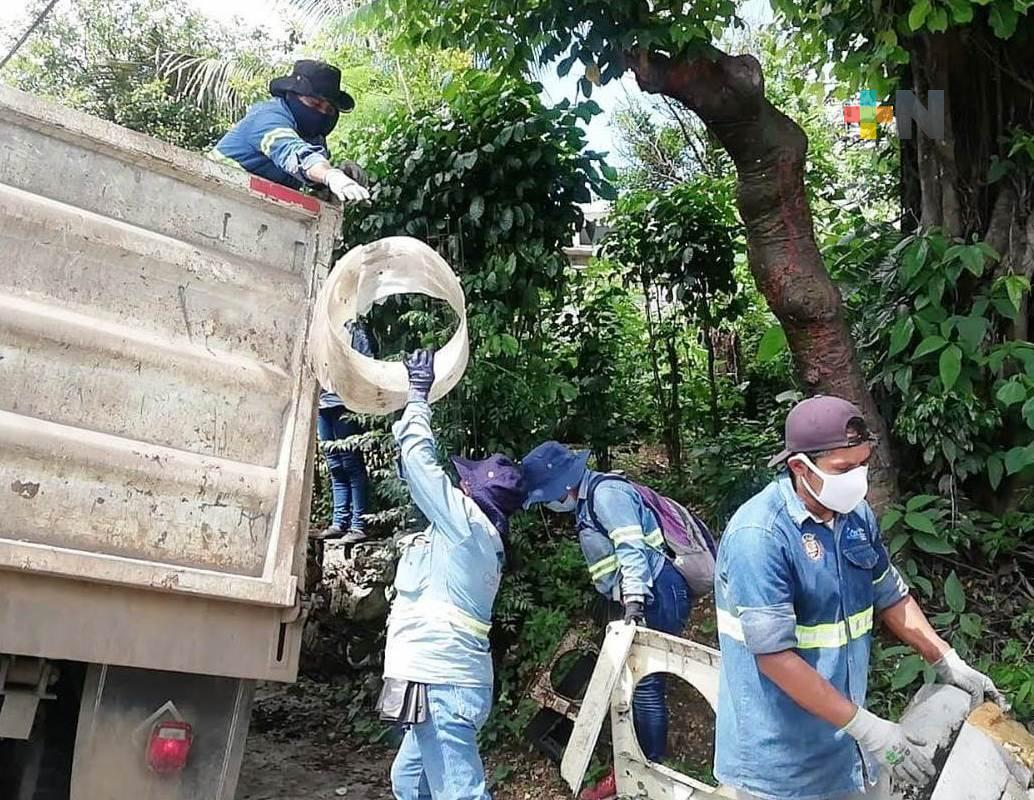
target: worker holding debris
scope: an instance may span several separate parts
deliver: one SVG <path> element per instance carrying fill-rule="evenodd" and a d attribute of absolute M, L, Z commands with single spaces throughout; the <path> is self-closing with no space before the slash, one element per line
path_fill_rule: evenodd
<path fill-rule="evenodd" d="M 671 502 L 620 477 L 587 469 L 588 451 L 575 452 L 556 442 L 547 442 L 530 451 L 522 461 L 528 492 L 526 508 L 540 503 L 556 513 L 574 513 L 579 539 L 592 581 L 601 594 L 622 604 L 624 621 L 681 636 L 688 621 L 693 595 L 686 578 L 666 554 L 665 537 L 655 504 L 664 501 L 664 508 L 671 508 Z M 668 716 L 665 675 L 657 674 L 644 678 L 635 689 L 633 704 L 635 731 L 644 754 L 650 761 L 662 762 L 667 750 Z M 581 800 L 606 800 L 618 796 L 613 769 L 594 786 L 582 791 Z M 708 586 L 714 561 L 703 545 L 699 556 L 708 560 Z"/>
<path fill-rule="evenodd" d="M 342 203 L 355 203 L 370 199 L 362 183 L 366 180 L 358 166 L 350 162 L 340 168 L 332 167 L 326 139 L 337 123 L 341 112 L 352 111 L 355 100 L 340 87 L 341 72 L 334 66 L 319 61 L 301 60 L 295 63 L 291 75 L 272 80 L 268 88 L 273 99 L 253 105 L 242 120 L 223 136 L 208 156 L 215 161 L 237 167 L 293 189 L 300 189 L 306 186 L 326 186 Z"/>
<path fill-rule="evenodd" d="M 493 607 L 502 572 L 510 516 L 521 508 L 526 495 L 520 468 L 498 453 L 483 461 L 453 460 L 461 481 L 456 489 L 438 463 L 428 398 L 434 379 L 433 354 L 420 350 L 404 360 L 410 383 L 409 402 L 393 431 L 400 450 L 401 474 L 416 505 L 431 524 L 424 532 L 402 538 L 395 582 L 395 596 L 388 622 L 383 691 L 377 705 L 382 717 L 408 728 L 390 774 L 396 800 L 482 800 L 489 797 L 476 737 L 490 713 L 493 690 L 493 668 L 488 639 Z"/>
<path fill-rule="evenodd" d="M 919 652 L 945 682 L 969 691 L 975 705 L 987 696 L 1002 704 L 1006 702 L 989 678 L 966 664 L 935 632 L 890 560 L 872 510 L 866 502 L 868 465 L 875 443 L 860 411 L 845 399 L 818 396 L 801 402 L 790 411 L 785 424 L 785 448 L 769 465 L 786 464 L 788 472 L 743 505 L 732 518 L 720 543 L 715 580 L 718 631 L 722 654 L 717 722 L 715 776 L 737 790 L 740 798 L 819 800 L 867 796 L 887 774 L 898 785 L 924 786 L 934 777 L 934 766 L 920 748 L 925 745 L 896 724 L 864 709 L 874 621 L 881 621 L 893 635 Z"/>

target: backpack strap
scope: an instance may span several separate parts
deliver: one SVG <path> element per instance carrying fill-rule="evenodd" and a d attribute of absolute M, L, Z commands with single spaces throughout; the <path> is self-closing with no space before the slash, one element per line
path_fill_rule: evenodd
<path fill-rule="evenodd" d="M 594 494 L 597 487 L 602 483 L 606 481 L 618 481 L 626 483 L 631 483 L 628 479 L 622 476 L 610 473 L 604 473 L 591 480 L 587 489 L 587 512 L 590 520 L 597 531 L 607 533 L 599 521 L 594 508 Z"/>

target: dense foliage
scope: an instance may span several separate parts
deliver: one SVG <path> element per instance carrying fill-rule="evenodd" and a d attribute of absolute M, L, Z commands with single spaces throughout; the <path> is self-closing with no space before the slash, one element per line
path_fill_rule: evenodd
<path fill-rule="evenodd" d="M 337 27 L 317 39 L 312 50 L 341 66 L 361 105 L 333 136 L 334 153 L 360 161 L 375 179 L 371 206 L 347 213 L 342 234 L 348 246 L 395 234 L 417 235 L 440 250 L 461 275 L 468 302 L 473 360 L 463 383 L 434 410 L 443 450 L 477 456 L 496 449 L 516 456 L 549 436 L 590 447 L 600 468 L 619 467 L 703 511 L 716 529 L 772 475 L 763 465 L 778 446 L 787 405 L 815 388 L 803 366 L 819 364 L 829 354 L 793 322 L 798 318 L 847 319 L 864 388 L 887 426 L 886 446 L 901 477 L 881 518 L 889 547 L 936 624 L 961 652 L 992 672 L 1024 718 L 1034 717 L 1034 584 L 1034 352 L 1030 332 L 1030 280 L 1034 273 L 1034 126 L 1029 116 L 1031 4 L 1025 0 L 911 0 L 905 3 L 775 1 L 782 33 L 742 37 L 731 0 L 686 4 L 637 2 L 531 3 L 392 1 L 372 3 L 359 19 L 377 28 L 372 47 Z M 178 6 L 138 0 L 88 0 L 80 16 L 57 16 L 3 75 L 19 85 L 184 146 L 203 148 L 231 121 L 227 108 L 261 95 L 263 82 L 290 59 L 275 45 L 247 34 L 232 38 Z M 745 168 L 739 141 L 709 113 L 662 92 L 656 103 L 639 95 L 617 116 L 618 144 L 626 162 L 618 175 L 587 149 L 583 123 L 600 110 L 594 102 L 548 107 L 536 86 L 514 76 L 539 62 L 581 79 L 581 94 L 646 62 L 663 64 L 673 81 L 687 63 L 728 64 L 714 46 L 753 53 L 765 70 L 765 133 L 792 152 L 806 136 L 808 157 L 800 163 L 801 196 L 789 205 L 751 208 L 767 186 Z M 489 738 L 517 732 L 521 692 L 573 618 L 584 617 L 593 597 L 576 541 L 554 520 L 536 513 L 516 521 L 494 632 L 501 699 Z M 952 78 L 954 144 L 920 160 L 924 140 L 863 142 L 838 123 L 839 100 L 858 89 L 933 88 L 941 77 Z M 408 298 L 373 310 L 372 319 L 388 356 L 447 336 L 451 320 L 435 304 Z M 419 524 L 405 508 L 405 491 L 394 479 L 388 420 L 369 420 L 371 432 L 345 444 L 366 451 L 377 488 L 376 530 Z M 876 649 L 872 697 L 879 709 L 898 709 L 929 671 L 913 654 L 886 641 Z M 600 260 L 573 270 L 564 253 L 582 219 L 581 205 L 596 196 L 611 198 L 620 186 Z M 186 91 L 181 73 L 156 68 L 161 51 L 202 57 L 192 75 L 212 74 L 225 54 L 256 68 L 224 71 L 232 91 Z M 803 284 L 781 248 L 811 238 L 822 250 L 812 273 L 836 282 Z M 774 264 L 787 271 L 786 292 L 765 269 Z M 945 57 L 973 68 L 934 73 Z M 793 235 L 770 235 L 789 213 Z"/>

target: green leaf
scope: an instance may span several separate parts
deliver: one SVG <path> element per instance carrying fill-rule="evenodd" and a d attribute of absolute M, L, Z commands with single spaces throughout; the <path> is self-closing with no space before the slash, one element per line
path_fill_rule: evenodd
<path fill-rule="evenodd" d="M 895 508 L 891 508 L 884 513 L 880 521 L 881 530 L 885 532 L 890 530 L 902 519 L 903 515 L 901 511 Z"/>
<path fill-rule="evenodd" d="M 772 361 L 782 353 L 787 347 L 787 342 L 785 332 L 781 325 L 777 323 L 766 330 L 762 337 L 758 347 L 757 360 L 761 363 L 766 363 Z"/>
<path fill-rule="evenodd" d="M 912 583 L 916 586 L 918 586 L 924 595 L 929 598 L 933 596 L 933 586 L 929 579 L 918 575 L 912 576 Z"/>
<path fill-rule="evenodd" d="M 955 547 L 949 543 L 945 541 L 927 533 L 916 533 L 913 537 L 913 541 L 917 547 L 925 552 L 933 554 L 951 554 L 956 552 Z"/>
<path fill-rule="evenodd" d="M 957 614 L 961 614 L 965 610 L 966 604 L 966 599 L 964 590 L 956 572 L 952 570 L 945 582 L 944 589 L 944 594 L 945 600 L 949 608 Z"/>
<path fill-rule="evenodd" d="M 938 351 L 947 345 L 947 339 L 938 335 L 933 335 L 923 339 L 913 353 L 912 358 L 917 359 Z"/>
<path fill-rule="evenodd" d="M 912 379 L 913 371 L 911 366 L 907 366 L 896 371 L 894 377 L 895 383 L 899 390 L 903 395 L 908 393 Z"/>
<path fill-rule="evenodd" d="M 1034 430 L 1034 397 L 1027 399 L 1021 409 L 1021 413 L 1027 426 L 1032 430 Z"/>
<path fill-rule="evenodd" d="M 993 455 L 988 458 L 986 463 L 989 482 L 993 490 L 997 490 L 1004 475 L 1004 464 L 1001 458 L 997 455 Z"/>
<path fill-rule="evenodd" d="M 973 8 L 970 0 L 945 0 L 947 4 L 951 9 L 953 21 L 958 24 L 968 24 L 973 20 L 974 14 Z"/>
<path fill-rule="evenodd" d="M 900 662 L 891 679 L 891 688 L 894 690 L 899 690 L 908 686 L 914 682 L 924 670 L 924 661 L 920 656 L 912 654 L 906 657 Z"/>
<path fill-rule="evenodd" d="M 935 32 L 943 32 L 947 30 L 948 24 L 948 14 L 946 9 L 938 7 L 931 10 L 927 19 L 927 26 L 930 31 Z"/>
<path fill-rule="evenodd" d="M 893 537 L 889 545 L 889 551 L 891 555 L 894 555 L 900 551 L 911 538 L 906 532 L 900 532 Z"/>
<path fill-rule="evenodd" d="M 1007 408 L 1019 403 L 1024 402 L 1027 398 L 1027 391 L 1025 387 L 1019 380 L 1013 379 L 1001 385 L 996 393 L 996 397 L 999 402 Z"/>
<path fill-rule="evenodd" d="M 1029 445 L 1026 447 L 1015 447 L 1006 452 L 1004 459 L 1006 474 L 1011 475 L 1015 474 L 1025 469 L 1034 463 L 1034 452 Z"/>
<path fill-rule="evenodd" d="M 983 252 L 976 246 L 968 246 L 963 249 L 962 256 L 962 261 L 967 270 L 976 276 L 980 276 L 984 273 L 985 260 Z"/>
<path fill-rule="evenodd" d="M 924 514 L 916 512 L 907 512 L 904 517 L 905 523 L 910 527 L 918 531 L 930 534 L 932 535 L 936 533 L 936 529 L 930 518 Z"/>
<path fill-rule="evenodd" d="M 945 391 L 950 390 L 956 383 L 961 373 L 962 359 L 962 351 L 955 345 L 950 345 L 941 354 L 939 361 L 939 369 L 941 381 Z"/>
<path fill-rule="evenodd" d="M 911 244 L 906 250 L 902 259 L 900 274 L 905 285 L 909 285 L 925 264 L 929 251 L 929 241 L 925 239 L 918 239 Z"/>
<path fill-rule="evenodd" d="M 471 202 L 468 210 L 468 214 L 475 223 L 481 220 L 485 210 L 485 200 L 483 196 L 479 195 L 475 195 Z"/>
<path fill-rule="evenodd" d="M 919 30 L 924 24 L 931 9 L 929 0 L 918 0 L 914 4 L 908 16 L 908 23 L 910 30 L 915 31 Z"/>
<path fill-rule="evenodd" d="M 968 636 L 975 638 L 980 636 L 982 632 L 982 619 L 979 614 L 971 613 L 966 613 L 959 616 L 959 623 L 961 631 Z"/>
<path fill-rule="evenodd" d="M 904 316 L 897 321 L 891 331 L 889 357 L 893 357 L 905 349 L 909 343 L 915 331 L 915 324 L 913 320 L 910 316 Z"/>
<path fill-rule="evenodd" d="M 1019 17 L 1010 0 L 998 0 L 991 10 L 989 19 L 992 29 L 997 37 L 1001 39 L 1008 39 L 1012 37 L 1017 28 Z"/>
<path fill-rule="evenodd" d="M 960 339 L 968 346 L 969 351 L 976 351 L 980 347 L 988 328 L 988 321 L 986 318 L 977 316 L 968 316 L 960 318 L 956 322 L 956 327 L 959 332 Z"/>
<path fill-rule="evenodd" d="M 939 499 L 938 495 L 918 495 L 909 499 L 906 505 L 906 510 L 910 512 L 916 512 L 921 511 Z"/>
<path fill-rule="evenodd" d="M 1030 284 L 1024 276 L 1008 275 L 1003 280 L 1009 300 L 1016 311 L 1020 309 L 1024 294 L 1030 289 Z"/>

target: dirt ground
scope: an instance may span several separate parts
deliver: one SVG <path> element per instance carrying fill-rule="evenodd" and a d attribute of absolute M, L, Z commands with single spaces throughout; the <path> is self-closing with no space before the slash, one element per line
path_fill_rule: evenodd
<path fill-rule="evenodd" d="M 335 684 L 303 679 L 291 687 L 271 685 L 259 687 L 236 800 L 329 800 L 342 797 L 348 800 L 390 800 L 389 770 L 396 746 L 386 740 L 371 742 L 379 735 L 374 726 L 366 737 L 346 732 L 354 713 Z M 713 782 L 710 772 L 713 753 L 714 715 L 705 699 L 686 683 L 671 678 L 668 689 L 670 716 L 668 765 L 703 781 Z M 495 800 L 567 800 L 573 795 L 560 778 L 558 766 L 537 753 L 508 750 L 488 753 L 485 768 Z M 713 609 L 708 602 L 695 607 L 686 636 L 714 647 Z M 599 756 L 605 756 L 603 744 Z"/>

